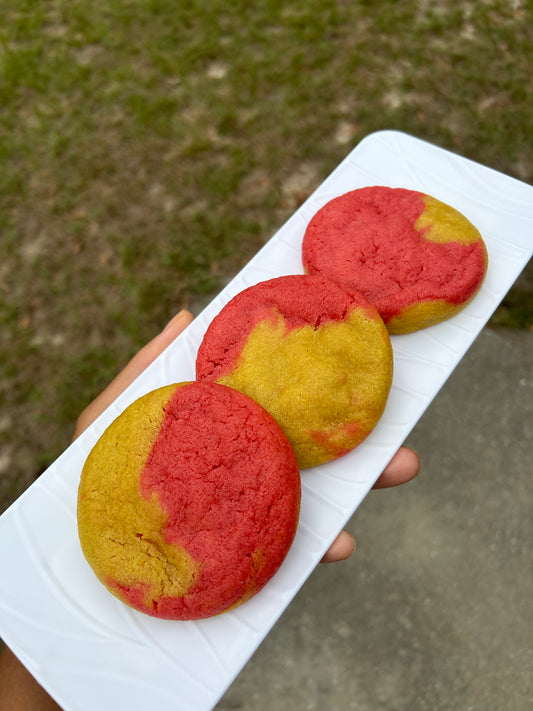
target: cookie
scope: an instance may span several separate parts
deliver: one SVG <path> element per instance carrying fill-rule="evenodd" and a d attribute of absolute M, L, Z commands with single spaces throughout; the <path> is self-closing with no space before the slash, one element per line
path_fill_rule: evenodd
<path fill-rule="evenodd" d="M 377 309 L 391 334 L 408 333 L 440 322 L 458 313 L 478 292 L 485 276 L 488 260 L 486 247 L 480 233 L 468 219 L 452 207 L 424 193 L 407 189 L 372 186 L 351 191 L 331 200 L 313 216 L 306 229 L 302 247 L 302 259 L 306 273 L 326 276 L 346 288 L 360 291 Z"/>
<path fill-rule="evenodd" d="M 212 382 L 173 384 L 153 391 L 135 401 L 107 428 L 87 458 L 80 481 L 78 497 L 78 530 L 83 553 L 99 579 L 116 597 L 136 609 L 156 617 L 181 620 L 199 619 L 215 615 L 237 606 L 259 591 L 280 567 L 293 540 L 299 516 L 300 475 L 293 450 L 278 424 L 261 406 L 238 391 Z"/>
<path fill-rule="evenodd" d="M 373 429 L 383 413 L 392 380 L 392 353 L 389 335 L 376 309 L 357 293 L 348 293 L 322 276 L 290 275 L 261 282 L 238 293 L 211 322 L 199 347 L 196 364 L 196 379 L 229 385 L 246 394 L 262 405 L 279 423 L 292 444 L 301 469 L 327 462 L 355 448 Z"/>

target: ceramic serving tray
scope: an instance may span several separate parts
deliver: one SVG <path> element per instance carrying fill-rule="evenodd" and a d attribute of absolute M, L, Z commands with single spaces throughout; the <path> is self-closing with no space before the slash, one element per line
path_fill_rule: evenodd
<path fill-rule="evenodd" d="M 98 418 L 0 518 L 0 635 L 65 711 L 167 710 L 204 711 L 212 709 L 298 591 L 490 317 L 531 256 L 533 249 L 533 187 L 400 132 L 385 131 L 372 134 L 361 142 L 177 340 Z M 210 619 L 194 622 L 162 621 L 134 611 L 113 597 L 97 580 L 82 555 L 77 535 L 76 501 L 79 478 L 87 454 L 109 423 L 135 399 L 158 386 L 193 379 L 196 350 L 210 321 L 237 292 L 260 281 L 281 275 L 303 273 L 299 248 L 307 222 L 322 205 L 342 192 L 371 184 L 420 190 L 448 203 L 464 214 L 482 233 L 490 255 L 487 277 L 476 298 L 459 314 L 448 321 L 416 333 L 393 337 L 394 380 L 385 412 L 373 433 L 355 450 L 340 459 L 303 472 L 301 518 L 294 544 L 279 571 L 258 595 L 235 610 Z"/>

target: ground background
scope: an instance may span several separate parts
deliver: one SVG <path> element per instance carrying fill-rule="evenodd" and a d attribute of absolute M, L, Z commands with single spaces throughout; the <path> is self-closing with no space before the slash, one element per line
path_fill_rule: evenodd
<path fill-rule="evenodd" d="M 0 0 L 0 239 L 2 259 L 0 263 L 0 511 L 13 501 L 67 445 L 76 416 L 128 359 L 182 307 L 196 308 L 235 274 L 364 135 L 383 128 L 402 130 L 521 179 L 533 183 L 533 114 L 531 107 L 533 27 L 531 5 L 521 1 L 444 2 L 354 2 L 307 0 L 299 3 L 144 0 Z M 531 266 L 492 319 L 491 326 L 529 329 L 533 323 Z"/>

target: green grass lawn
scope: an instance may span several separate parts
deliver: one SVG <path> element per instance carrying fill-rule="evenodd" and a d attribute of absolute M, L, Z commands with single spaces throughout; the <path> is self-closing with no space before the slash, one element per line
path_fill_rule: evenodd
<path fill-rule="evenodd" d="M 0 416 L 0 503 L 3 508 L 66 446 L 76 416 L 123 363 L 181 307 L 194 305 L 219 289 L 259 248 L 365 135 L 385 127 L 407 132 L 528 182 L 533 182 L 532 114 L 533 12 L 526 2 L 354 2 L 307 0 L 298 3 L 144 0 L 0 0 L 0 137 L 1 343 L 2 412 Z M 530 329 L 533 319 L 531 267 L 492 319 L 493 325 Z"/>

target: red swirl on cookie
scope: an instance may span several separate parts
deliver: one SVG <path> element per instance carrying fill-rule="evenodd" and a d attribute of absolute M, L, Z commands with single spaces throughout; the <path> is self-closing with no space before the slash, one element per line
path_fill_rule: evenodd
<path fill-rule="evenodd" d="M 88 457 L 81 478 L 78 500 L 78 526 L 83 552 L 96 574 L 112 593 L 136 609 L 161 618 L 187 620 L 216 615 L 244 602 L 261 589 L 279 568 L 294 538 L 299 515 L 300 479 L 294 452 L 275 420 L 255 402 L 235 390 L 212 383 L 185 383 L 158 389 L 134 402 L 105 432 Z"/>
<path fill-rule="evenodd" d="M 331 200 L 311 218 L 305 233 L 302 248 L 302 257 L 306 273 L 326 276 L 348 289 L 360 291 L 378 310 L 391 333 L 406 333 L 437 323 L 457 313 L 475 296 L 482 284 L 487 268 L 487 251 L 479 231 L 457 210 L 426 194 L 412 190 L 374 186 L 351 191 Z"/>
<path fill-rule="evenodd" d="M 317 465 L 343 455 L 359 444 L 372 430 L 383 413 L 392 379 L 392 353 L 388 333 L 377 311 L 360 294 L 347 292 L 321 276 L 291 275 L 262 282 L 238 293 L 212 321 L 198 350 L 196 372 L 198 380 L 209 380 L 231 386 L 250 396 L 271 413 L 287 435 L 295 451 L 301 468 Z"/>

